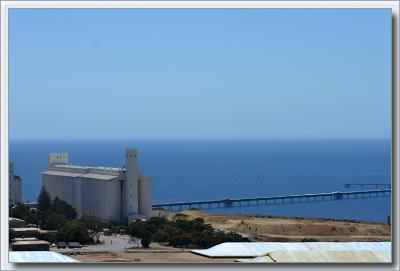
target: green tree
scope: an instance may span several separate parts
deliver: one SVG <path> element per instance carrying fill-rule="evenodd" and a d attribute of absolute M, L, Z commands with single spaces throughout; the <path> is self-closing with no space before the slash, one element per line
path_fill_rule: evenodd
<path fill-rule="evenodd" d="M 155 242 L 167 242 L 169 239 L 170 238 L 168 233 L 164 230 L 160 230 L 158 231 L 151 236 L 151 240 Z"/>
<path fill-rule="evenodd" d="M 143 248 L 148 248 L 150 247 L 150 243 L 151 241 L 150 237 L 146 236 L 142 238 L 141 239 L 141 244 Z"/>
<path fill-rule="evenodd" d="M 55 213 L 60 214 L 64 216 L 68 219 L 75 219 L 77 214 L 75 209 L 65 201 L 61 200 L 57 197 L 55 197 L 55 198 L 52 202 L 50 208 L 51 211 Z"/>
<path fill-rule="evenodd" d="M 13 229 L 9 229 L 9 243 L 11 243 L 12 239 L 16 238 L 16 233 Z"/>
<path fill-rule="evenodd" d="M 192 236 L 191 234 L 186 232 L 187 233 L 181 233 L 170 238 L 170 244 L 175 247 L 188 247 L 192 242 Z"/>
<path fill-rule="evenodd" d="M 39 223 L 39 218 L 38 214 L 35 210 L 31 210 L 27 216 L 25 218 L 26 223 L 29 224 L 33 224 L 38 225 Z"/>
<path fill-rule="evenodd" d="M 47 211 L 50 207 L 51 203 L 51 199 L 50 195 L 47 190 L 46 190 L 44 186 L 42 186 L 38 199 L 38 207 L 40 211 Z"/>
<path fill-rule="evenodd" d="M 47 211 L 48 212 L 43 212 L 41 215 L 40 226 L 42 229 L 49 230 L 56 230 L 60 227 L 65 223 L 67 222 L 67 220 L 65 216 L 61 214 L 56 213 Z"/>
<path fill-rule="evenodd" d="M 18 203 L 14 206 L 9 208 L 9 217 L 12 217 L 21 219 L 25 220 L 26 216 L 28 216 L 30 212 L 30 208 L 24 204 L 22 203 Z"/>
<path fill-rule="evenodd" d="M 90 236 L 88 231 L 83 224 L 76 220 L 74 220 L 66 223 L 57 230 L 57 232 L 56 237 L 57 241 L 72 242 L 78 242 L 82 244 L 86 244 L 93 243 L 94 241 L 92 237 Z"/>

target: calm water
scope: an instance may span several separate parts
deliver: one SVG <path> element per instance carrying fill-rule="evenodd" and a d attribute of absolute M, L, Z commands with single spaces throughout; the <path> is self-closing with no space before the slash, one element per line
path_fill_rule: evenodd
<path fill-rule="evenodd" d="M 14 162 L 16 174 L 23 178 L 23 200 L 36 201 L 40 186 L 40 173 L 47 168 L 47 153 L 52 152 L 69 152 L 71 164 L 99 166 L 124 166 L 124 150 L 126 146 L 139 148 L 139 165 L 143 174 L 153 178 L 153 203 L 193 200 L 198 200 L 305 193 L 341 191 L 348 190 L 344 188 L 344 183 L 380 183 L 387 184 L 391 182 L 391 148 L 389 140 L 281 140 L 269 141 L 141 141 L 55 142 L 29 142 L 15 141 L 10 143 L 10 158 Z M 222 213 L 256 213 L 260 214 L 339 218 L 386 222 L 391 210 L 391 197 L 319 202 L 288 205 L 259 206 L 225 209 L 214 209 L 209 212 Z"/>

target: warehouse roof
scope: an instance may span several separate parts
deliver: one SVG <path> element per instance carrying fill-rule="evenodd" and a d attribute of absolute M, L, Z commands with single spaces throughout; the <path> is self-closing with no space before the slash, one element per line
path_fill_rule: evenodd
<path fill-rule="evenodd" d="M 63 255 L 62 254 L 50 251 L 10 251 L 9 254 L 9 262 L 16 263 L 38 263 L 61 262 L 79 262 L 79 261 L 67 256 Z"/>
<path fill-rule="evenodd" d="M 23 220 L 18 218 L 10 217 L 9 218 L 9 222 L 11 221 L 22 222 L 26 222 Z"/>
<path fill-rule="evenodd" d="M 284 251 L 273 251 L 266 254 L 266 255 L 257 257 L 253 259 L 246 259 L 236 260 L 242 262 L 253 262 L 257 263 L 266 262 L 295 263 L 297 262 L 308 263 L 322 262 L 326 263 L 345 262 L 349 263 L 374 262 L 391 262 L 391 251 L 386 250 L 372 251 L 363 250 L 359 251 L 353 251 L 343 250 L 339 251 L 325 250 L 313 250 L 303 251 L 299 250 L 295 251 Z"/>
<path fill-rule="evenodd" d="M 391 251 L 391 242 L 299 242 L 295 243 L 287 242 L 226 242 L 207 249 L 197 250 L 191 250 L 191 252 L 200 255 L 213 258 L 223 257 L 232 258 L 251 258 L 264 255 L 272 251 L 280 250 L 285 251 L 314 250 L 357 251 L 363 250 L 368 251 Z"/>
<path fill-rule="evenodd" d="M 34 231 L 41 231 L 41 229 L 40 228 L 30 227 L 23 227 L 21 228 L 12 228 L 13 231 L 18 232 Z"/>
<path fill-rule="evenodd" d="M 22 241 L 17 241 L 12 243 L 12 245 L 50 245 L 50 243 L 46 241 L 42 240 L 20 240 Z"/>

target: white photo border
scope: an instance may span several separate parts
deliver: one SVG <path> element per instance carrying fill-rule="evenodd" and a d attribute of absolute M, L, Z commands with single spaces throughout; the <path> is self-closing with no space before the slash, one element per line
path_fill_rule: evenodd
<path fill-rule="evenodd" d="M 1 143 L 0 147 L 1 153 L 0 159 L 1 165 L 1 192 L 0 196 L 1 210 L 1 240 L 0 270 L 33 269 L 89 269 L 93 270 L 110 269 L 142 269 L 151 270 L 170 269 L 174 270 L 179 269 L 189 270 L 194 269 L 201 269 L 242 270 L 271 268 L 279 270 L 292 270 L 299 269 L 310 270 L 315 269 L 319 270 L 323 269 L 370 270 L 399 270 L 399 162 L 399 41 L 399 1 L 394 1 L 1 1 L 1 80 L 0 118 L 1 122 Z M 8 128 L 8 48 L 8 18 L 9 10 L 19 8 L 29 9 L 42 8 L 119 8 L 219 8 L 297 8 L 301 9 L 344 8 L 386 8 L 392 10 L 392 264 L 386 264 L 279 264 L 269 265 L 232 263 L 216 264 L 212 263 L 202 264 L 177 263 L 165 264 L 138 263 L 132 264 L 102 263 L 22 264 L 13 264 L 8 262 L 8 165 L 9 161 Z"/>

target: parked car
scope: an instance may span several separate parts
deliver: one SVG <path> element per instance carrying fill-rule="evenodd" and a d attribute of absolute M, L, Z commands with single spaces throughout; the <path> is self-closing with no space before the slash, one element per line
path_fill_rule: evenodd
<path fill-rule="evenodd" d="M 67 248 L 67 246 L 66 242 L 58 242 L 56 245 L 58 249 L 63 248 Z"/>
<path fill-rule="evenodd" d="M 81 248 L 81 244 L 78 242 L 69 242 L 68 244 L 68 248 Z"/>

